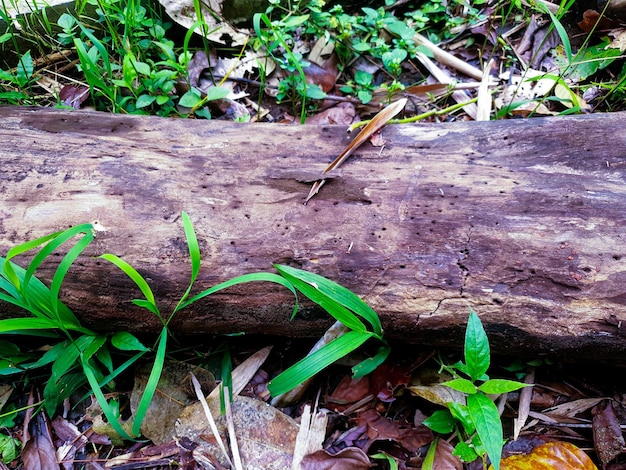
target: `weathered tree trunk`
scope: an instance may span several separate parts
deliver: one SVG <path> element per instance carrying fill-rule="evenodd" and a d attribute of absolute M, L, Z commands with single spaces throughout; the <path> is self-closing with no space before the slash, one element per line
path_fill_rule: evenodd
<path fill-rule="evenodd" d="M 620 322 L 626 319 L 626 177 L 626 114 L 490 122 L 389 126 L 384 130 L 385 148 L 364 147 L 344 165 L 340 176 L 328 182 L 306 207 L 302 203 L 315 176 L 341 151 L 349 139 L 342 127 L 287 126 L 125 116 L 40 109 L 0 108 L 0 133 L 3 143 L 0 171 L 0 253 L 21 242 L 83 222 L 97 222 L 101 230 L 87 254 L 115 253 L 139 269 L 149 280 L 165 311 L 174 304 L 188 282 L 190 267 L 180 216 L 185 209 L 195 223 L 204 261 L 196 291 L 244 273 L 272 270 L 272 263 L 284 263 L 317 272 L 354 290 L 379 312 L 388 336 L 418 344 L 460 345 L 470 305 L 480 314 L 495 350 L 538 355 L 555 351 L 571 357 L 625 361 L 626 339 Z M 318 336 L 331 320 L 310 304 L 291 322 L 292 295 L 280 287 L 259 282 L 209 297 L 181 312 L 172 325 L 178 331 L 195 333 L 250 332 L 304 336 Z M 88 326 L 101 329 L 155 330 L 158 321 L 129 302 L 140 294 L 121 272 L 106 262 L 84 254 L 70 272 L 63 286 L 63 299 Z M 49 262 L 40 269 L 40 277 L 49 281 L 56 266 Z M 3 316 L 20 313 L 2 304 Z"/>

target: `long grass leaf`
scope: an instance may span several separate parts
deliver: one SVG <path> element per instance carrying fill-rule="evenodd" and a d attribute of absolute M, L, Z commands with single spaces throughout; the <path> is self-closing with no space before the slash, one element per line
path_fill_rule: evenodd
<path fill-rule="evenodd" d="M 201 259 L 200 250 L 195 231 L 191 220 L 186 212 L 181 213 L 190 256 L 192 266 L 192 270 L 190 282 L 187 288 L 167 322 L 168 323 L 184 302 L 188 297 L 197 278 L 200 269 Z"/>
<path fill-rule="evenodd" d="M 6 261 L 9 261 L 16 256 L 42 245 L 54 238 L 62 232 L 57 232 L 23 243 L 12 248 L 6 253 Z M 16 276 L 11 263 L 3 265 L 2 271 L 6 277 L 15 287 L 20 288 L 20 283 Z"/>
<path fill-rule="evenodd" d="M 154 308 L 153 312 L 159 312 L 158 308 L 156 304 L 153 292 L 145 279 L 128 263 L 117 256 L 112 254 L 104 254 L 99 257 L 112 263 L 125 273 L 136 285 L 140 290 L 146 299 Z M 163 323 L 163 320 L 160 313 L 157 313 L 159 318 Z"/>
<path fill-rule="evenodd" d="M 90 364 L 83 357 L 82 361 L 83 371 L 87 380 L 96 399 L 109 423 L 112 427 L 122 439 L 133 440 L 133 437 L 127 432 L 123 428 L 120 424 L 114 411 L 106 399 Z"/>
<path fill-rule="evenodd" d="M 276 274 L 270 273 L 251 273 L 236 277 L 214 286 L 199 293 L 185 302 L 180 306 L 179 310 L 193 303 L 198 300 L 221 290 L 243 283 L 262 281 L 272 282 L 283 286 L 290 290 L 294 294 L 296 301 L 293 313 L 295 315 L 299 307 L 296 290 L 290 282 L 284 278 Z"/>
<path fill-rule="evenodd" d="M 78 325 L 80 324 L 77 318 L 69 310 L 59 309 L 59 294 L 62 283 L 71 266 L 77 258 L 91 242 L 94 238 L 93 232 L 90 229 L 68 252 L 64 257 L 57 268 L 50 287 L 51 300 L 54 314 L 61 320 L 67 322 L 72 322 Z"/>
<path fill-rule="evenodd" d="M 82 331 L 82 328 L 77 328 L 76 325 L 70 323 L 58 325 L 59 323 L 50 319 L 36 317 L 28 318 L 12 318 L 0 320 L 0 333 L 14 333 L 23 330 L 31 330 L 54 329 L 62 327 L 68 330 Z"/>
<path fill-rule="evenodd" d="M 322 295 L 341 305 L 365 319 L 372 327 L 373 331 L 377 336 L 382 338 L 383 330 L 377 313 L 358 296 L 346 288 L 322 276 L 306 271 L 283 265 L 274 265 L 275 269 L 288 280 L 293 283 L 300 281 L 317 291 Z M 344 322 L 339 318 L 335 318 L 338 320 Z M 306 292 L 311 292 L 309 288 Z"/>
<path fill-rule="evenodd" d="M 356 349 L 373 336 L 370 332 L 363 333 L 354 331 L 350 331 L 332 341 L 325 346 L 299 361 L 280 374 L 268 384 L 268 389 L 272 396 L 278 396 L 291 390 L 301 383 L 309 379 L 328 366 Z"/>
<path fill-rule="evenodd" d="M 142 423 L 153 396 L 156 391 L 163 368 L 165 357 L 168 333 L 166 328 L 164 326 L 159 337 L 157 350 L 153 365 L 143 394 L 138 405 L 133 422 L 132 429 L 132 433 L 136 436 L 140 435 Z"/>

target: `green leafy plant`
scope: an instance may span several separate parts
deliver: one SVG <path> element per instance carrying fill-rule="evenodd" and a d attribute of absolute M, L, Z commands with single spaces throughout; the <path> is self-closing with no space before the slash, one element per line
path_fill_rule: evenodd
<path fill-rule="evenodd" d="M 271 381 L 268 386 L 270 393 L 274 396 L 287 392 L 315 375 L 326 367 L 355 350 L 371 338 L 383 342 L 375 355 L 353 367 L 352 371 L 355 378 L 367 375 L 379 366 L 388 356 L 390 349 L 383 337 L 383 330 L 378 315 L 358 296 L 344 287 L 319 275 L 287 266 L 275 265 L 275 269 L 301 293 L 322 307 L 334 318 L 351 330 L 340 336 L 317 351 L 297 362 Z M 361 319 L 365 320 L 369 325 L 368 327 Z"/>
<path fill-rule="evenodd" d="M 442 365 L 442 369 L 453 375 L 454 379 L 443 384 L 466 395 L 466 404 L 455 402 L 447 403 L 448 409 L 436 411 L 423 423 L 437 433 L 446 434 L 456 431 L 461 438 L 454 452 L 461 460 L 469 462 L 480 456 L 486 469 L 486 457 L 489 457 L 494 468 L 499 470 L 503 443 L 503 433 L 501 420 L 497 407 L 490 396 L 517 390 L 529 385 L 514 381 L 501 379 L 490 379 L 487 373 L 490 363 L 490 349 L 488 339 L 478 315 L 471 309 L 465 336 L 464 352 L 465 362 L 460 361 L 452 365 Z"/>
<path fill-rule="evenodd" d="M 162 314 L 147 280 L 128 263 L 114 254 L 102 254 L 100 258 L 111 262 L 132 280 L 144 297 L 131 301 L 158 318 L 163 326 L 152 349 L 146 347 L 132 334 L 124 331 L 105 336 L 82 326 L 74 313 L 59 298 L 61 286 L 71 266 L 95 237 L 92 224 L 84 224 L 21 244 L 9 250 L 5 258 L 0 258 L 0 299 L 30 312 L 31 317 L 0 319 L 0 334 L 39 336 L 54 343 L 44 354 L 22 352 L 16 344 L 5 340 L 0 341 L 0 375 L 7 375 L 50 366 L 51 375 L 44 389 L 44 406 L 51 415 L 61 402 L 87 383 L 107 420 L 122 439 L 133 439 L 139 437 L 143 420 L 156 389 L 162 372 L 170 334 L 169 323 L 179 311 L 213 293 L 238 284 L 256 281 L 274 282 L 289 289 L 296 297 L 293 315 L 298 311 L 297 291 L 314 301 L 351 330 L 283 372 L 269 386 L 274 396 L 289 390 L 371 339 L 376 339 L 383 342 L 376 355 L 352 368 L 355 376 L 366 375 L 383 362 L 389 353 L 389 347 L 383 338 L 383 330 L 377 314 L 351 291 L 319 275 L 286 266 L 276 265 L 277 273 L 252 273 L 239 276 L 190 296 L 199 273 L 201 260 L 199 245 L 190 217 L 183 211 L 182 219 L 191 261 L 191 273 L 189 285 L 172 311 L 167 315 Z M 154 355 L 148 381 L 131 422 L 120 422 L 120 404 L 118 398 L 107 398 L 105 391 L 113 392 L 116 378 L 151 351 Z M 35 276 L 35 271 L 63 245 L 74 242 L 56 269 L 49 288 Z M 11 262 L 15 257 L 39 248 L 26 269 Z M 122 353 L 132 355 L 116 366 L 116 357 Z M 225 356 L 222 376 L 229 377 L 228 360 Z"/>

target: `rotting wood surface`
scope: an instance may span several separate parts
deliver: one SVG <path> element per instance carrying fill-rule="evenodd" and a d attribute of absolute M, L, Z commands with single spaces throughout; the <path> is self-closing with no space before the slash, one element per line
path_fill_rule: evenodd
<path fill-rule="evenodd" d="M 72 269 L 62 288 L 63 299 L 89 326 L 100 329 L 157 330 L 158 320 L 129 303 L 141 294 L 119 270 L 94 256 L 110 251 L 128 261 L 147 277 L 165 312 L 173 305 L 188 283 L 190 266 L 180 215 L 185 209 L 194 221 L 204 260 L 195 292 L 244 273 L 272 270 L 272 263 L 284 263 L 317 272 L 355 291 L 379 312 L 388 336 L 413 343 L 460 346 L 470 305 L 480 314 L 495 351 L 535 355 L 556 352 L 566 358 L 601 359 L 626 363 L 626 338 L 620 322 L 626 319 L 626 180 L 626 116 L 622 113 L 545 119 L 390 126 L 384 129 L 385 148 L 362 147 L 305 207 L 302 203 L 314 178 L 339 154 L 350 138 L 341 127 L 289 126 L 159 118 L 5 107 L 0 109 L 0 132 L 3 143 L 0 177 L 0 253 L 20 243 L 78 223 L 98 222 L 98 237 Z M 173 323 L 174 330 L 190 333 L 248 332 L 317 337 L 331 322 L 323 312 L 309 305 L 291 322 L 293 297 L 281 287 L 260 283 L 234 288 L 204 299 L 180 313 Z M 39 276 L 51 280 L 55 264 L 44 264 Z M 0 305 L 3 316 L 17 314 L 6 305 Z"/>

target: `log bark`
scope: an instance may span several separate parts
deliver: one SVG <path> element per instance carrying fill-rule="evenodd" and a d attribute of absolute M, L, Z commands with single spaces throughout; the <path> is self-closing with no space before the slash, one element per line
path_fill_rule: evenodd
<path fill-rule="evenodd" d="M 626 206 L 626 115 L 622 113 L 542 119 L 389 126 L 384 130 L 385 148 L 362 147 L 307 206 L 302 205 L 313 178 L 343 149 L 350 137 L 339 127 L 291 126 L 157 118 L 5 107 L 0 109 L 0 134 L 4 143 L 0 175 L 0 253 L 21 242 L 80 223 L 96 222 L 100 230 L 95 241 L 70 271 L 62 289 L 63 299 L 90 328 L 156 331 L 158 320 L 129 302 L 140 294 L 122 272 L 94 256 L 107 252 L 121 256 L 147 277 L 165 312 L 174 305 L 189 280 L 190 264 L 179 214 L 187 210 L 196 227 L 204 261 L 195 292 L 243 273 L 272 270 L 272 263 L 289 264 L 324 275 L 361 295 L 380 315 L 388 337 L 425 345 L 461 345 L 470 305 L 481 315 L 494 351 L 533 355 L 558 354 L 562 357 L 625 362 L 626 278 L 625 222 Z M 294 298 L 283 288 L 260 283 L 218 293 L 179 313 L 172 328 L 183 333 L 220 333 L 241 331 L 302 337 L 319 335 L 331 322 L 323 311 L 307 303 L 299 315 L 289 322 Z M 44 263 L 38 275 L 49 282 L 56 264 Z M 22 314 L 0 304 L 3 316 Z"/>

